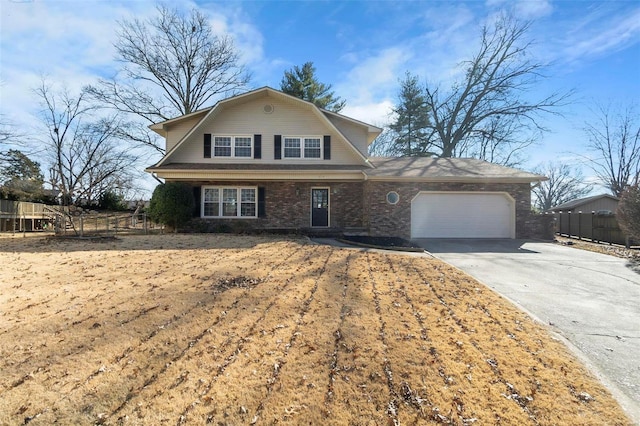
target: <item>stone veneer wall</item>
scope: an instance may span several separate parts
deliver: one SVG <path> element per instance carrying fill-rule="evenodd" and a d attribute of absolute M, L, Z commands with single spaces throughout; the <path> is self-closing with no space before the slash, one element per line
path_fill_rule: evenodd
<path fill-rule="evenodd" d="M 364 188 L 364 226 L 369 228 L 370 236 L 396 236 L 409 239 L 411 235 L 411 200 L 421 191 L 474 191 L 507 192 L 515 199 L 516 238 L 543 238 L 535 236 L 540 227 L 536 220 L 532 218 L 531 207 L 531 189 L 528 183 L 514 184 L 452 183 L 389 182 L 381 181 L 366 181 Z M 386 195 L 390 190 L 398 193 L 400 197 L 399 202 L 394 205 L 387 203 Z"/>
<path fill-rule="evenodd" d="M 218 186 L 253 186 L 265 188 L 265 217 L 254 219 L 202 219 L 212 224 L 235 226 L 241 221 L 246 228 L 261 229 L 283 229 L 294 230 L 311 228 L 311 188 L 329 188 L 330 228 L 341 230 L 347 228 L 362 227 L 363 195 L 363 182 L 316 182 L 272 181 L 264 182 L 252 181 L 230 182 L 212 182 L 202 181 L 200 182 L 190 182 L 191 186 L 198 187 L 209 185 Z M 198 218 L 200 201 L 198 198 Z"/>

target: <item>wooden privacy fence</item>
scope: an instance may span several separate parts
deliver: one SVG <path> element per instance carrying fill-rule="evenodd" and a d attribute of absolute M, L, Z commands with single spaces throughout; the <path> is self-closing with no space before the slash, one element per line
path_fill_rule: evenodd
<path fill-rule="evenodd" d="M 630 241 L 620 228 L 614 214 L 601 214 L 594 212 L 587 213 L 579 212 L 575 213 L 567 212 L 558 212 L 553 214 L 556 219 L 555 223 L 556 233 L 564 236 L 573 237 L 580 239 L 588 239 L 597 242 L 604 242 L 612 244 L 629 245 Z"/>

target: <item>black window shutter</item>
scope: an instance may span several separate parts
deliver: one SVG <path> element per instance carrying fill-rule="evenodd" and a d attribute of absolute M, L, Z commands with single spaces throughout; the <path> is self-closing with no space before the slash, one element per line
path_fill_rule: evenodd
<path fill-rule="evenodd" d="M 261 159 L 261 135 L 257 134 L 255 135 L 254 136 L 254 159 Z"/>
<path fill-rule="evenodd" d="M 281 147 L 282 141 L 282 136 L 280 135 L 275 135 L 274 138 L 274 159 L 281 159 L 281 155 L 282 145 Z"/>
<path fill-rule="evenodd" d="M 329 135 L 325 135 L 324 138 L 323 144 L 324 156 L 324 160 L 330 160 L 331 158 L 331 136 Z"/>
<path fill-rule="evenodd" d="M 263 187 L 258 187 L 258 217 L 266 217 L 265 200 L 265 188 Z"/>
<path fill-rule="evenodd" d="M 211 158 L 211 134 L 204 134 L 204 158 Z"/>
<path fill-rule="evenodd" d="M 197 187 L 193 187 L 193 192 L 195 203 L 194 209 L 192 215 L 192 217 L 200 217 L 201 215 L 201 187 L 199 186 L 195 186 Z"/>

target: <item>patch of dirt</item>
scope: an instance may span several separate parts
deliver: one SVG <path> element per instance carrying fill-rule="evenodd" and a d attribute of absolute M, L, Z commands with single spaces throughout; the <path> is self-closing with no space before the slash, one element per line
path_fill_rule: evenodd
<path fill-rule="evenodd" d="M 598 243 L 559 236 L 555 235 L 555 240 L 560 244 L 580 249 L 614 256 L 634 260 L 640 263 L 640 250 L 636 247 L 628 249 L 623 246 L 616 245 L 612 245 L 605 243 Z"/>
<path fill-rule="evenodd" d="M 296 239 L 210 235 L 127 236 L 100 245 L 85 241 L 47 241 L 43 238 L 0 237 L 0 424 L 50 425 L 207 424 L 412 424 L 625 425 L 632 424 L 606 390 L 546 329 L 470 277 L 435 259 L 400 254 L 346 250 Z"/>

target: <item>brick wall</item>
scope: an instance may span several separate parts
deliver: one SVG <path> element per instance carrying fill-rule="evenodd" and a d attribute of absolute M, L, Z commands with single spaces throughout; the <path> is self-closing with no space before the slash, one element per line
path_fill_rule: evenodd
<path fill-rule="evenodd" d="M 311 188 L 329 188 L 330 227 L 339 230 L 352 227 L 362 227 L 362 204 L 363 182 L 306 182 L 284 181 L 259 182 L 255 181 L 227 182 L 212 182 L 202 181 L 189 183 L 195 187 L 207 185 L 220 186 L 250 186 L 263 187 L 265 192 L 265 217 L 248 219 L 202 219 L 210 224 L 209 228 L 224 227 L 255 229 L 282 229 L 297 230 L 310 228 L 311 214 Z"/>
<path fill-rule="evenodd" d="M 252 181 L 234 182 L 209 182 L 203 181 L 190 183 L 194 186 L 210 185 L 231 186 L 256 186 L 265 188 L 265 217 L 256 219 L 206 219 L 206 229 L 230 228 L 236 230 L 259 229 L 308 230 L 311 224 L 311 188 L 330 188 L 330 228 L 339 231 L 349 228 L 364 228 L 373 236 L 394 236 L 410 238 L 411 226 L 411 200 L 421 191 L 473 191 L 508 192 L 515 201 L 516 238 L 532 238 L 553 239 L 553 230 L 550 216 L 533 215 L 530 210 L 531 198 L 530 185 L 526 183 L 520 184 L 421 183 L 411 182 L 406 183 L 373 181 L 359 182 L 305 182 L 283 181 L 261 182 Z M 395 206 L 386 202 L 386 194 L 391 191 L 399 193 L 399 201 Z"/>
<path fill-rule="evenodd" d="M 488 184 L 466 183 L 427 183 L 409 182 L 405 183 L 393 182 L 367 181 L 364 187 L 364 223 L 372 236 L 397 236 L 410 239 L 411 227 L 411 200 L 421 191 L 468 191 L 507 192 L 515 201 L 516 238 L 532 238 L 538 228 L 530 212 L 531 198 L 530 184 L 526 183 L 520 184 Z M 389 191 L 396 191 L 400 197 L 399 202 L 394 205 L 387 203 L 386 196 Z"/>

